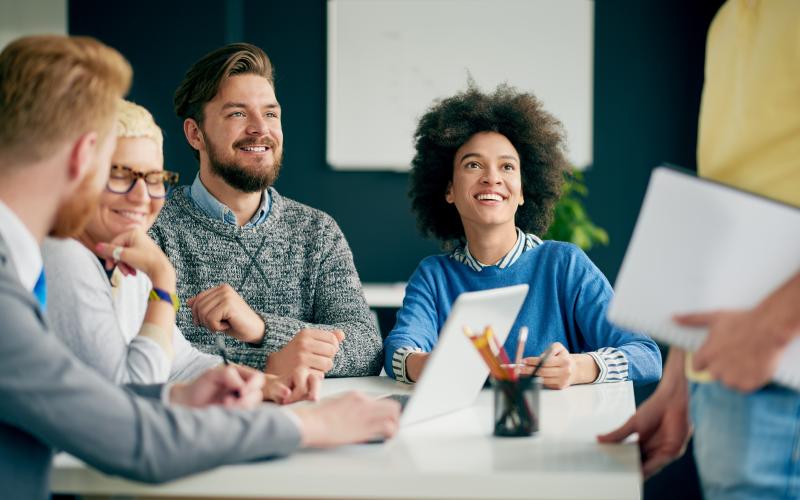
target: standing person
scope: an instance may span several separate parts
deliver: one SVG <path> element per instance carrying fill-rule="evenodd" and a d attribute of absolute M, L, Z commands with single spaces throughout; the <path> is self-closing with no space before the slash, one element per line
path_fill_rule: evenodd
<path fill-rule="evenodd" d="M 616 442 L 637 431 L 647 477 L 682 454 L 694 426 L 694 451 L 704 496 L 708 499 L 800 498 L 800 392 L 770 383 L 779 359 L 789 342 L 800 334 L 800 274 L 796 274 L 752 309 L 677 315 L 676 320 L 683 325 L 709 328 L 709 337 L 692 358 L 679 349 L 670 348 L 664 376 L 656 391 L 621 428 L 599 438 L 604 442 Z M 707 42 L 705 81 L 699 122 L 698 167 L 700 175 L 800 207 L 800 52 L 797 39 L 800 32 L 800 3 L 793 0 L 730 0 L 722 6 L 711 25 Z M 716 382 L 702 383 L 687 380 L 685 364 L 694 370 L 706 370 Z"/>
<path fill-rule="evenodd" d="M 42 249 L 51 298 L 47 312 L 55 333 L 77 357 L 115 383 L 162 383 L 168 380 L 189 380 L 222 363 L 220 356 L 203 353 L 192 347 L 175 325 L 175 310 L 163 307 L 151 291 L 165 280 L 175 281 L 175 272 L 166 256 L 145 234 L 155 220 L 171 187 L 176 183 L 178 174 L 164 170 L 162 149 L 163 139 L 162 132 L 146 109 L 129 101 L 121 101 L 117 124 L 117 143 L 111 159 L 110 176 L 86 227 L 76 239 L 47 238 Z M 285 404 L 304 397 L 316 398 L 318 379 L 307 376 L 308 371 L 299 367 L 291 379 L 280 380 L 274 375 L 268 376 L 264 385 L 264 398 Z M 97 245 L 126 235 L 128 247 L 142 253 L 145 258 L 137 274 L 124 273 L 121 266 L 105 269 Z"/>
<path fill-rule="evenodd" d="M 412 163 L 410 196 L 421 230 L 455 248 L 449 254 L 432 256 L 423 260 L 408 282 L 403 305 L 397 316 L 397 323 L 386 339 L 384 365 L 388 374 L 404 382 L 417 381 L 455 300 L 460 293 L 525 283 L 531 287 L 506 343 L 506 349 L 515 353 L 520 326 L 528 326 L 531 331 L 523 350 L 529 374 L 545 349 L 553 343 L 553 353 L 539 372 L 546 387 L 561 389 L 571 385 L 631 380 L 638 384 L 657 381 L 661 374 L 661 357 L 656 344 L 646 336 L 614 327 L 605 317 L 613 289 L 602 274 L 579 248 L 567 243 L 543 241 L 537 236 L 548 228 L 564 177 L 567 163 L 563 155 L 563 137 L 560 123 L 543 109 L 536 97 L 502 85 L 492 94 L 484 94 L 474 87 L 435 104 L 422 116 L 415 135 L 416 153 Z"/>
<path fill-rule="evenodd" d="M 275 94 L 272 64 L 264 52 L 251 44 L 231 44 L 207 54 L 190 68 L 174 95 L 175 112 L 183 122 L 184 134 L 199 161 L 199 172 L 191 185 L 174 191 L 150 233 L 174 264 L 178 275 L 178 295 L 186 300 L 186 306 L 178 312 L 178 325 L 188 340 L 201 350 L 213 350 L 215 332 L 225 332 L 233 360 L 282 376 L 299 366 L 309 368 L 319 375 L 344 376 L 376 375 L 380 370 L 381 339 L 364 297 L 348 244 L 335 221 L 328 215 L 280 195 L 272 185 L 278 176 L 283 154 L 282 111 Z"/>
<path fill-rule="evenodd" d="M 76 359 L 51 332 L 45 314 L 47 291 L 39 246 L 46 235 L 71 236 L 81 230 L 107 178 L 110 159 L 115 145 L 116 106 L 130 85 L 131 67 L 119 53 L 88 37 L 40 36 L 17 39 L 0 51 L 0 318 L 0 472 L 4 499 L 48 499 L 49 472 L 53 448 L 67 451 L 102 471 L 142 481 L 165 481 L 219 465 L 290 453 L 299 446 L 326 446 L 359 441 L 395 432 L 399 412 L 396 403 L 368 401 L 364 396 L 352 395 L 293 410 L 263 404 L 250 411 L 216 406 L 199 409 L 181 408 L 219 403 L 231 406 L 244 400 L 260 402 L 263 374 L 244 367 L 225 366 L 208 371 L 194 382 L 119 388 Z M 142 255 L 118 244 L 105 245 L 102 257 L 135 266 Z M 165 291 L 174 295 L 174 281 L 159 283 Z"/>

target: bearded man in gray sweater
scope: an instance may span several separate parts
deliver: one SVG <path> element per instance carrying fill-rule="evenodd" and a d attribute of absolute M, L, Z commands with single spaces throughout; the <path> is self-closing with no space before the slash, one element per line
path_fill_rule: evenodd
<path fill-rule="evenodd" d="M 192 185 L 180 188 L 171 195 L 150 233 L 176 267 L 179 297 L 187 304 L 177 314 L 177 322 L 185 337 L 200 350 L 214 353 L 216 332 L 224 332 L 233 360 L 284 377 L 299 369 L 330 376 L 376 375 L 380 370 L 382 342 L 363 295 L 349 246 L 335 221 L 329 215 L 280 195 L 272 186 L 280 170 L 283 148 L 280 106 L 275 95 L 272 64 L 265 53 L 256 46 L 236 42 L 209 53 L 190 68 L 173 97 L 177 116 L 183 120 L 184 133 L 199 162 L 199 172 Z"/>

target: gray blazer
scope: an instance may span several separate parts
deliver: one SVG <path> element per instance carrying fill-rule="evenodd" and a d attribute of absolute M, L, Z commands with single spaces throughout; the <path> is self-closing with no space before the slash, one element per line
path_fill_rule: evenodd
<path fill-rule="evenodd" d="M 241 411 L 212 407 L 198 410 L 163 406 L 159 399 L 161 386 L 135 386 L 117 387 L 80 362 L 52 335 L 33 295 L 20 284 L 6 244 L 0 236 L 0 482 L 3 498 L 46 499 L 49 495 L 49 475 L 53 448 L 67 451 L 103 472 L 145 482 L 161 482 L 221 465 L 290 453 L 299 446 L 300 434 L 290 416 L 276 406 L 265 404 L 253 411 Z"/>

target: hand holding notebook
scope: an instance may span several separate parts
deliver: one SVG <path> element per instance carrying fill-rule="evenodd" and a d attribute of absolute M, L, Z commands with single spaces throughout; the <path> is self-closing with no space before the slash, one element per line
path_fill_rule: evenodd
<path fill-rule="evenodd" d="M 609 319 L 623 327 L 648 333 L 655 338 L 691 351 L 697 350 L 706 338 L 707 329 L 680 325 L 674 322 L 674 314 L 723 310 L 750 310 L 797 274 L 800 264 L 800 210 L 792 207 L 671 169 L 661 167 L 654 170 L 642 208 L 615 287 L 615 296 L 609 310 Z M 776 364 L 773 380 L 800 390 L 800 340 L 795 339 L 786 346 Z M 753 348 L 739 345 L 740 360 L 752 353 Z M 717 328 L 713 334 L 724 335 L 734 327 Z M 750 343 L 756 347 L 759 341 L 768 342 L 767 337 Z M 746 339 L 747 331 L 739 332 Z"/>
<path fill-rule="evenodd" d="M 715 379 L 734 389 L 749 392 L 764 386 L 770 382 L 784 351 L 791 339 L 789 330 L 780 328 L 780 320 L 776 323 L 777 317 L 782 314 L 780 310 L 781 304 L 777 310 L 770 303 L 774 294 L 761 305 L 749 310 L 736 310 L 689 314 L 677 317 L 676 321 L 683 326 L 707 328 L 708 334 L 703 345 L 686 361 L 696 375 L 699 371 L 708 376 L 709 381 Z M 794 279 L 793 293 L 800 299 L 800 279 Z M 797 315 L 795 307 L 792 314 Z"/>

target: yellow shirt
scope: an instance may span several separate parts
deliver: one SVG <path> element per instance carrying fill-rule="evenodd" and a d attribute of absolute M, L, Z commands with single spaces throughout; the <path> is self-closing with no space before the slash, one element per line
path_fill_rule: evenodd
<path fill-rule="evenodd" d="M 698 150 L 698 170 L 700 175 L 800 207 L 800 0 L 729 0 L 718 12 L 710 27 L 707 40 L 705 78 L 699 123 Z"/>
<path fill-rule="evenodd" d="M 697 160 L 699 175 L 800 207 L 800 0 L 729 0 L 720 8 L 709 29 L 706 51 L 705 80 L 700 111 Z M 687 353 L 685 370 L 689 379 L 699 382 L 709 382 L 711 378 L 708 373 L 693 371 L 691 353 Z"/>

